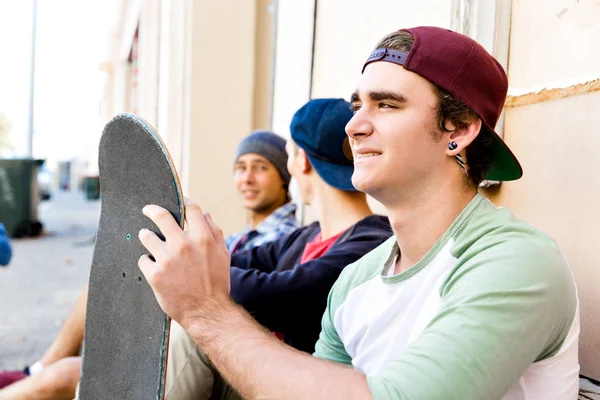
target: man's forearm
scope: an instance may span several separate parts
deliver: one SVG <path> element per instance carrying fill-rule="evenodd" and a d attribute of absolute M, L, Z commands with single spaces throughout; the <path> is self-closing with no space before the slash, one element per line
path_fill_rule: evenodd
<path fill-rule="evenodd" d="M 291 348 L 278 340 L 274 335 L 263 328 L 242 308 L 230 302 L 221 307 L 213 313 L 214 317 L 201 320 L 190 320 L 184 326 L 195 341 L 200 346 L 223 376 L 244 398 L 255 399 L 296 399 L 300 398 L 323 399 L 341 398 L 348 399 L 368 399 L 372 398 L 364 375 L 349 367 L 319 359 Z"/>

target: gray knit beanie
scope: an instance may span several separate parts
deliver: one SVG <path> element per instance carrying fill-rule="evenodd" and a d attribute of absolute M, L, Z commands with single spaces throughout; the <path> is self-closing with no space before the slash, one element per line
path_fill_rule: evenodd
<path fill-rule="evenodd" d="M 246 154 L 251 153 L 258 154 L 264 157 L 275 166 L 287 187 L 289 184 L 291 177 L 287 168 L 287 161 L 288 157 L 285 148 L 286 140 L 273 132 L 258 130 L 253 132 L 241 141 L 238 147 L 234 160 L 237 161 L 240 156 Z"/>

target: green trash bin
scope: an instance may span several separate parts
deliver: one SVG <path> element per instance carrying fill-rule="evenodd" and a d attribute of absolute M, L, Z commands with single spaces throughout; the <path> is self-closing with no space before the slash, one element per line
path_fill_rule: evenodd
<path fill-rule="evenodd" d="M 39 202 L 39 190 L 37 180 L 37 175 L 39 167 L 44 163 L 44 160 L 30 159 L 0 159 L 0 220 L 4 225 L 10 237 L 36 236 L 42 231 L 42 224 L 38 221 L 37 214 L 37 210 Z"/>
<path fill-rule="evenodd" d="M 83 188 L 85 195 L 86 199 L 91 200 L 95 200 L 99 199 L 100 195 L 100 185 L 98 176 L 86 176 L 83 180 Z"/>

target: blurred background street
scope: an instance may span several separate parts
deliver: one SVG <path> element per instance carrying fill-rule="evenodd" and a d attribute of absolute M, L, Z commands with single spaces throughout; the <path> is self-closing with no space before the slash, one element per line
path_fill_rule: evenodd
<path fill-rule="evenodd" d="M 44 224 L 44 234 L 34 238 L 13 239 L 13 253 L 10 268 L 0 268 L 0 314 L 2 318 L 0 325 L 0 369 L 18 369 L 30 364 L 39 359 L 57 333 L 62 323 L 75 301 L 88 278 L 93 252 L 93 241 L 100 213 L 100 200 L 87 201 L 81 191 L 62 192 L 57 190 L 50 200 L 41 203 L 38 210 L 39 216 Z"/>
<path fill-rule="evenodd" d="M 0 221 L 7 231 L 14 252 L 8 266 L 0 269 L 0 369 L 20 369 L 37 361 L 54 338 L 88 278 L 93 252 L 93 242 L 100 212 L 97 160 L 98 142 L 108 115 L 103 114 L 102 101 L 107 73 L 99 67 L 107 58 L 108 42 L 116 22 L 115 13 L 122 2 L 115 0 L 80 2 L 73 0 L 60 0 L 49 2 L 31 0 L 20 2 L 0 0 L 0 47 L 4 53 L 0 66 Z"/>

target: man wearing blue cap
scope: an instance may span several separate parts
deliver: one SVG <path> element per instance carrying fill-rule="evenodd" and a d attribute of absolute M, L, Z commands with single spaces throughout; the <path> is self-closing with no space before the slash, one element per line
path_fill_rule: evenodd
<path fill-rule="evenodd" d="M 353 184 L 385 205 L 395 236 L 344 270 L 329 294 L 314 358 L 278 343 L 230 298 L 227 253 L 219 226 L 194 203 L 186 205 L 189 233 L 181 230 L 170 215 L 153 205 L 143 209 L 175 246 L 170 247 L 146 232 L 141 232 L 142 243 L 157 258 L 141 257 L 139 265 L 163 309 L 189 333 L 226 380 L 245 398 L 286 399 L 455 399 L 466 400 L 493 399 L 513 400 L 520 399 L 569 400 L 577 398 L 579 317 L 576 285 L 568 264 L 554 240 L 502 208 L 498 208 L 477 191 L 482 179 L 508 181 L 521 178 L 521 165 L 494 129 L 504 104 L 509 82 L 502 67 L 483 47 L 465 35 L 432 26 L 398 30 L 381 39 L 363 66 L 363 73 L 351 100 L 354 116 L 346 127 L 354 155 Z M 182 290 L 181 280 L 194 290 Z M 192 250 L 202 245 L 202 253 Z"/>
<path fill-rule="evenodd" d="M 302 200 L 316 211 L 318 221 L 272 243 L 232 255 L 230 263 L 231 293 L 234 300 L 252 314 L 256 320 L 296 349 L 312 353 L 320 330 L 320 323 L 328 292 L 342 269 L 386 240 L 392 234 L 387 218 L 373 215 L 367 203 L 365 194 L 357 191 L 352 184 L 353 157 L 344 128 L 352 116 L 349 103 L 341 99 L 316 99 L 310 101 L 295 113 L 290 126 L 291 138 L 287 143 L 288 169 L 297 182 Z M 180 326 L 174 323 L 171 332 L 166 390 L 166 400 L 203 399 L 211 396 L 226 397 L 237 395 L 215 371 L 202 352 Z"/>

